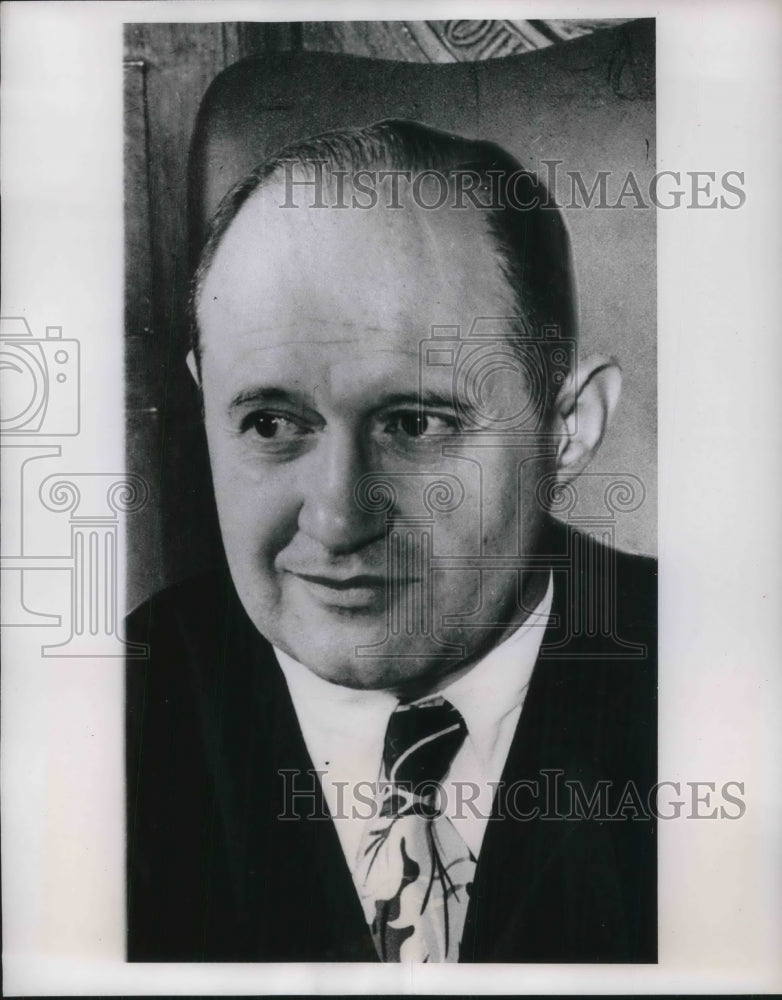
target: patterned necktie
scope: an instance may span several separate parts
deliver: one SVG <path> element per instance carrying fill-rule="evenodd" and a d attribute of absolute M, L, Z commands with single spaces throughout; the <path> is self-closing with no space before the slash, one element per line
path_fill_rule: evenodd
<path fill-rule="evenodd" d="M 467 733 L 461 713 L 440 696 L 415 703 L 399 705 L 388 722 L 383 757 L 383 779 L 378 796 L 379 814 L 368 821 L 359 857 L 358 879 L 363 908 L 381 961 L 457 962 L 476 860 L 448 818 L 438 811 L 438 789 Z"/>

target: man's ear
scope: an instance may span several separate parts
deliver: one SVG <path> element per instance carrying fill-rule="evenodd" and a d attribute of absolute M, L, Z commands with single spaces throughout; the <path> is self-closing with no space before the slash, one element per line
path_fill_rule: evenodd
<path fill-rule="evenodd" d="M 187 366 L 197 386 L 200 388 L 201 383 L 198 369 L 198 365 L 195 356 L 194 351 L 191 349 L 188 353 L 186 359 Z"/>
<path fill-rule="evenodd" d="M 621 389 L 621 370 L 615 359 L 601 356 L 594 356 L 581 361 L 561 389 L 555 404 L 555 425 L 561 433 L 557 455 L 557 470 L 560 481 L 567 482 L 579 474 L 588 464 L 598 449 L 618 401 Z"/>

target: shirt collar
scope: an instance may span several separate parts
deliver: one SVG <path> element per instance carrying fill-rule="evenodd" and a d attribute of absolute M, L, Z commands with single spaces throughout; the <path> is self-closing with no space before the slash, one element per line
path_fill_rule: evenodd
<path fill-rule="evenodd" d="M 547 590 L 542 600 L 521 626 L 479 661 L 473 668 L 444 688 L 440 692 L 462 715 L 479 759 L 484 762 L 491 757 L 501 720 L 520 706 L 523 701 L 539 651 L 553 601 L 553 574 L 550 574 Z"/>

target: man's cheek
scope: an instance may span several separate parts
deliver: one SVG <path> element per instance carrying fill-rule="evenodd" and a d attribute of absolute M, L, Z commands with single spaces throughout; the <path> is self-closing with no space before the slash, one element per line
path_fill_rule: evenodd
<path fill-rule="evenodd" d="M 295 530 L 295 512 L 287 507 L 283 499 L 255 491 L 243 492 L 231 488 L 222 496 L 220 518 L 223 531 L 228 537 L 235 556 L 243 561 L 258 564 L 259 568 L 273 564 L 275 557 L 290 541 Z"/>
<path fill-rule="evenodd" d="M 458 615 L 468 615 L 479 609 L 481 601 L 481 570 L 463 567 L 454 567 L 433 573 L 432 586 L 433 607 L 435 620 L 434 624 L 439 628 L 447 628 L 449 616 Z"/>

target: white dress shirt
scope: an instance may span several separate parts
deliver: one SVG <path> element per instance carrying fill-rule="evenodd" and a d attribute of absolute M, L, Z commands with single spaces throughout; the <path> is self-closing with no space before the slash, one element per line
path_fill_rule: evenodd
<path fill-rule="evenodd" d="M 500 780 L 548 620 L 553 596 L 553 580 L 550 575 L 546 595 L 524 624 L 461 676 L 438 692 L 459 710 L 467 726 L 467 736 L 442 784 L 443 809 L 477 859 L 491 810 L 496 786 Z M 400 700 L 387 691 L 355 690 L 324 680 L 280 650 L 274 650 L 283 671 L 310 757 L 321 778 L 323 793 L 350 869 L 354 875 L 364 827 L 372 814 L 372 791 L 380 776 L 384 739 L 389 718 Z"/>

